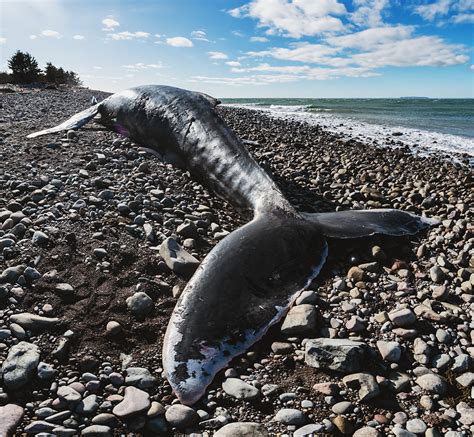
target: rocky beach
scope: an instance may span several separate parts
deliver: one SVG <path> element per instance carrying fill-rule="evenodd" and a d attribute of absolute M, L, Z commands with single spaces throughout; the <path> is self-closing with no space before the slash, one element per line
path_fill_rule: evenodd
<path fill-rule="evenodd" d="M 93 123 L 80 130 L 27 140 L 27 134 L 55 125 L 109 94 L 97 91 L 75 88 L 62 90 L 26 91 L 0 94 L 0 436 L 107 436 L 124 435 L 151 436 L 184 434 L 225 436 L 327 436 L 468 437 L 474 432 L 473 385 L 474 299 L 473 172 L 466 159 L 449 160 L 445 155 L 415 155 L 398 134 L 380 140 L 391 147 L 376 146 L 304 121 L 278 119 L 265 112 L 242 108 L 220 107 L 218 112 L 244 141 L 260 165 L 269 173 L 297 210 L 309 212 L 354 209 L 396 208 L 439 219 L 439 225 L 411 238 L 375 237 L 343 241 L 329 240 L 329 258 L 321 273 L 299 297 L 287 316 L 250 350 L 218 375 L 202 399 L 191 408 L 178 403 L 162 374 L 161 351 L 163 336 L 173 307 L 188 278 L 218 241 L 249 219 L 192 180 L 189 174 L 164 163 L 145 149 Z"/>

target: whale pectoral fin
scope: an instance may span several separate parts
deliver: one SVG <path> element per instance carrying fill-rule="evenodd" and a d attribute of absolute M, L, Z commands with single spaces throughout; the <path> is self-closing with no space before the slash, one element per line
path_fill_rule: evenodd
<path fill-rule="evenodd" d="M 329 238 L 344 239 L 358 238 L 365 237 L 377 234 L 395 236 L 412 235 L 431 226 L 437 225 L 440 222 L 436 219 L 423 217 L 404 211 L 393 209 L 376 209 L 372 210 L 354 210 L 326 213 L 302 213 L 303 217 L 307 220 L 314 223 L 322 234 Z"/>
<path fill-rule="evenodd" d="M 78 129 L 87 123 L 95 117 L 99 113 L 100 105 L 101 104 L 97 104 L 83 111 L 76 114 L 70 118 L 59 125 L 54 127 L 30 134 L 26 138 L 33 138 L 44 135 L 57 132 L 74 129 Z"/>

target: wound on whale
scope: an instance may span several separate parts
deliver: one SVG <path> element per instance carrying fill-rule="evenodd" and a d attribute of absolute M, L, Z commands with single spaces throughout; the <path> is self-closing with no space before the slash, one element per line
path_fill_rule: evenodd
<path fill-rule="evenodd" d="M 240 210 L 251 210 L 253 219 L 224 238 L 209 253 L 187 284 L 174 309 L 166 331 L 163 349 L 163 364 L 166 376 L 175 394 L 183 404 L 191 405 L 200 399 L 218 371 L 225 367 L 234 357 L 243 353 L 284 316 L 299 294 L 319 274 L 327 255 L 326 237 L 334 239 L 358 238 L 378 234 L 396 236 L 413 235 L 438 221 L 394 209 L 360 210 L 326 213 L 300 213 L 295 210 L 266 172 L 257 164 L 241 141 L 214 110 L 219 101 L 205 94 L 167 86 L 149 85 L 134 88 L 115 94 L 70 118 L 58 126 L 28 135 L 30 139 L 42 135 L 79 128 L 94 119 L 109 129 L 126 136 L 136 143 L 157 151 L 164 160 L 189 171 L 192 177 Z"/>

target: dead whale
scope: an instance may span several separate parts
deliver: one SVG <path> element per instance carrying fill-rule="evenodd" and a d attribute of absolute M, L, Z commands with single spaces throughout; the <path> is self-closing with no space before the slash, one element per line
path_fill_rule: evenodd
<path fill-rule="evenodd" d="M 198 401 L 219 370 L 261 338 L 269 328 L 283 317 L 298 295 L 318 274 L 327 256 L 326 238 L 357 238 L 377 234 L 398 236 L 414 234 L 437 221 L 397 210 L 368 210 L 313 214 L 297 213 L 267 173 L 256 163 L 240 140 L 213 109 L 219 102 L 208 95 L 167 86 L 150 85 L 137 87 L 114 95 L 77 114 L 58 126 L 28 135 L 32 138 L 42 135 L 81 127 L 98 115 L 100 123 L 141 145 L 154 149 L 168 162 L 188 170 L 194 178 L 239 209 L 252 210 L 253 220 L 231 233 L 212 249 L 188 283 L 175 307 L 166 332 L 163 350 L 163 365 L 168 381 L 181 402 L 190 405 Z"/>

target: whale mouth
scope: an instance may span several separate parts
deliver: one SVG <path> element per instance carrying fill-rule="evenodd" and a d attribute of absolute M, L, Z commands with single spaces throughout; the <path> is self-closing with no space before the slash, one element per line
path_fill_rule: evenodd
<path fill-rule="evenodd" d="M 320 236 L 290 231 L 289 239 L 281 237 L 288 229 L 294 229 L 294 223 L 287 227 L 275 222 L 270 227 L 252 222 L 230 234 L 210 252 L 184 290 L 169 322 L 163 349 L 163 363 L 166 377 L 180 402 L 187 405 L 193 405 L 202 397 L 218 372 L 227 366 L 232 359 L 244 353 L 264 336 L 270 327 L 282 319 L 300 293 L 318 275 L 327 256 L 327 244 Z M 274 237 L 275 226 L 280 233 L 280 239 Z M 301 257 L 302 250 L 307 256 Z"/>

